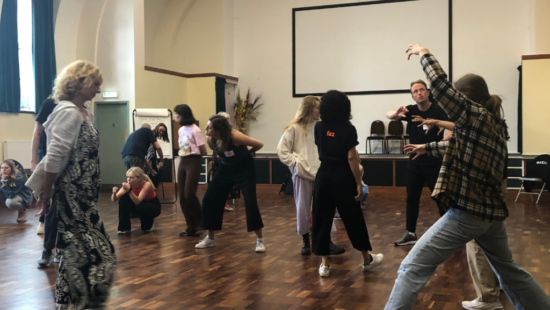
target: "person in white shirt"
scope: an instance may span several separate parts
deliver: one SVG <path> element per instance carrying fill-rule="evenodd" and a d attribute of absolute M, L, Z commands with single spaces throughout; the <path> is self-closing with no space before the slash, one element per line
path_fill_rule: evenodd
<path fill-rule="evenodd" d="M 292 174 L 293 185 L 295 202 L 297 210 L 297 233 L 303 237 L 303 243 L 301 251 L 302 256 L 311 254 L 310 237 L 310 219 L 315 177 L 320 166 L 319 154 L 314 139 L 314 128 L 320 117 L 319 107 L 320 105 L 320 98 L 313 96 L 306 96 L 301 103 L 296 114 L 294 119 L 284 128 L 284 133 L 279 142 L 277 148 L 278 156 L 282 163 L 288 166 Z M 344 253 L 345 250 L 336 246 L 331 243 L 330 252 L 334 255 Z"/>

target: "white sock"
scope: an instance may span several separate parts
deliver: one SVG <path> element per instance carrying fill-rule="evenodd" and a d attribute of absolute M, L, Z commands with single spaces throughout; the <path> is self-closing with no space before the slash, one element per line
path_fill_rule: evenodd
<path fill-rule="evenodd" d="M 409 231 L 409 235 L 414 236 L 416 236 L 416 233 L 410 232 Z"/>

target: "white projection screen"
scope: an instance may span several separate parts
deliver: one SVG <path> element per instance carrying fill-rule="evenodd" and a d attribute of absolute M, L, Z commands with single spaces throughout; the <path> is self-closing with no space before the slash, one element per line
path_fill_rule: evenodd
<path fill-rule="evenodd" d="M 293 8 L 293 96 L 320 95 L 331 89 L 336 89 L 351 94 L 370 94 L 405 93 L 409 91 L 410 82 L 425 77 L 419 62 L 419 56 L 412 56 L 408 62 L 405 51 L 410 43 L 418 43 L 428 48 L 437 58 L 452 80 L 452 57 L 452 0 L 386 0 L 313 7 Z"/>

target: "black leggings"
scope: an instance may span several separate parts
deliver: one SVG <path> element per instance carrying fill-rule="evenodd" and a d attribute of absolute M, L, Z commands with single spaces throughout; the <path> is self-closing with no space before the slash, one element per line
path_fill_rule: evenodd
<path fill-rule="evenodd" d="M 248 231 L 254 231 L 264 227 L 257 202 L 256 191 L 256 177 L 254 160 L 250 154 L 235 165 L 229 166 L 220 163 L 220 167 L 213 177 L 204 196 L 202 206 L 202 218 L 201 225 L 204 229 L 211 230 L 221 230 L 223 220 L 224 208 L 228 195 L 234 184 L 241 184 L 242 193 L 244 197 Z"/>
<path fill-rule="evenodd" d="M 144 231 L 151 229 L 154 223 L 154 219 L 160 215 L 161 211 L 161 206 L 158 197 L 154 197 L 153 199 L 147 201 L 143 201 L 137 206 L 131 199 L 128 193 L 120 198 L 119 203 L 119 220 L 118 231 L 127 231 L 131 230 L 131 226 L 130 213 L 133 213 L 140 217 L 141 221 L 141 229 Z"/>
<path fill-rule="evenodd" d="M 361 209 L 360 202 L 355 200 L 357 193 L 357 185 L 349 164 L 345 164 L 332 166 L 322 164 L 316 176 L 314 187 L 313 214 L 312 241 L 312 250 L 314 254 L 323 256 L 330 255 L 330 234 L 336 208 L 337 208 L 347 232 L 350 240 L 354 248 L 360 251 L 370 251 L 372 250 L 364 217 Z"/>
<path fill-rule="evenodd" d="M 415 233 L 417 222 L 419 215 L 419 205 L 422 192 L 425 182 L 432 193 L 434 189 L 439 175 L 441 165 L 423 165 L 417 164 L 410 159 L 409 160 L 407 165 L 406 186 L 407 193 L 406 208 L 406 229 L 410 232 Z M 442 216 L 446 213 L 446 208 L 436 201 L 438 207 L 440 216 Z"/>

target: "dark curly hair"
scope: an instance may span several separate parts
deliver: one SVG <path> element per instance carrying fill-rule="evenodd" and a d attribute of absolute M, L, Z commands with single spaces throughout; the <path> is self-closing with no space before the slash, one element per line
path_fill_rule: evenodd
<path fill-rule="evenodd" d="M 351 103 L 348 97 L 343 93 L 339 91 L 335 90 L 330 90 L 321 97 L 320 112 L 320 116 L 321 120 L 325 122 L 338 123 L 349 121 L 351 117 Z"/>

